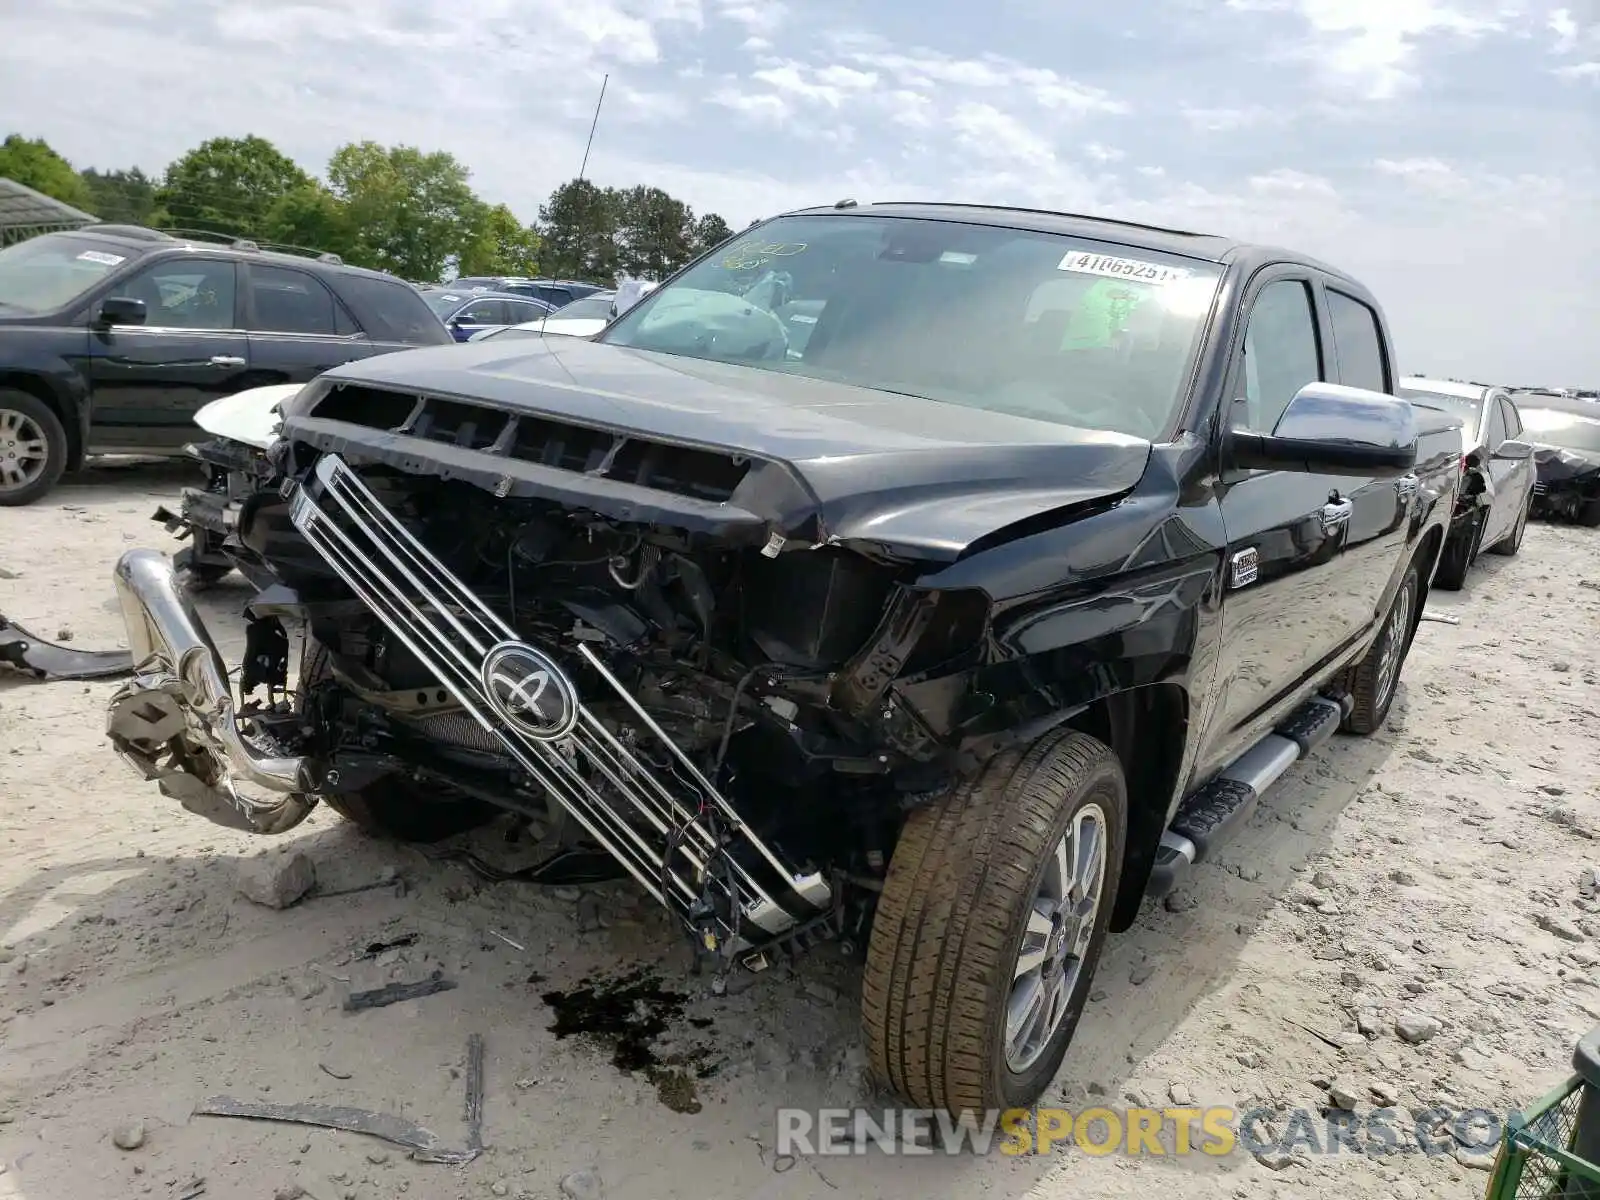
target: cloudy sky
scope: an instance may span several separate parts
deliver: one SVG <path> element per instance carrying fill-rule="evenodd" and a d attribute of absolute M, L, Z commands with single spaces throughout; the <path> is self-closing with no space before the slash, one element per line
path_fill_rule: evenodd
<path fill-rule="evenodd" d="M 577 173 L 602 75 L 611 77 L 589 173 L 600 183 L 653 183 L 738 226 L 788 208 L 840 199 L 961 199 L 1110 215 L 1288 244 L 1355 272 L 1377 291 L 1395 328 L 1403 369 L 1513 382 L 1600 386 L 1600 0 L 1137 0 L 1088 6 L 1042 0 L 527 0 L 54 0 L 0 5 L 0 130 L 45 137 L 78 165 L 157 169 L 206 136 L 260 133 L 315 171 L 339 143 L 364 138 L 448 149 L 470 166 L 478 192 L 532 219 L 551 187 Z"/>

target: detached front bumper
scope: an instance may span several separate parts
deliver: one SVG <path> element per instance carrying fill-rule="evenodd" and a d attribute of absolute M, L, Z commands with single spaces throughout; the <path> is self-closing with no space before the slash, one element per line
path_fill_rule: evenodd
<path fill-rule="evenodd" d="M 192 603 L 180 592 L 171 563 L 156 550 L 127 551 L 116 564 L 114 578 L 136 674 L 117 689 L 108 706 L 107 734 L 122 759 L 188 810 L 227 827 L 263 834 L 280 833 L 300 823 L 315 805 L 306 759 L 272 753 L 238 716 L 226 666 Z"/>

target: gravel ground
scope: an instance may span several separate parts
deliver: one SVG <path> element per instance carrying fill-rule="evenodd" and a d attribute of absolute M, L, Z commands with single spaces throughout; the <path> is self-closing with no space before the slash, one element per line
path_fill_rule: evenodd
<path fill-rule="evenodd" d="M 872 1102 L 862 1088 L 854 971 L 829 948 L 720 1000 L 706 995 L 664 918 L 622 884 L 572 891 L 487 883 L 461 863 L 366 839 L 324 811 L 275 843 L 306 855 L 317 887 L 292 907 L 273 911 L 238 894 L 241 865 L 266 843 L 208 825 L 136 782 L 103 740 L 103 706 L 114 685 L 5 679 L 0 688 L 0 1197 L 77 1200 L 105 1197 L 606 1197 L 997 1196 L 1373 1197 L 1480 1196 L 1488 1177 L 1474 1154 L 1192 1156 L 1181 1160 L 1085 1154 L 774 1159 L 774 1109 Z M 1218 861 L 1110 944 L 1091 1005 L 1054 1093 L 1064 1105 L 1210 1103 L 1322 1109 L 1332 1090 L 1356 1107 L 1519 1109 L 1565 1077 L 1574 1041 L 1600 1019 L 1600 904 L 1585 884 L 1600 859 L 1600 538 L 1590 531 L 1532 526 L 1519 558 L 1487 557 L 1463 593 L 1435 595 L 1428 611 L 1461 621 L 1422 625 L 1388 729 L 1375 739 L 1339 739 L 1292 772 Z M 0 510 L 0 610 L 40 634 L 95 648 L 122 643 L 108 572 L 128 545 L 172 545 L 147 515 L 188 476 L 176 465 L 101 470 L 68 483 L 41 506 Z M 465 1167 L 415 1162 L 401 1149 L 354 1134 L 192 1115 L 204 1098 L 353 1105 L 398 1114 L 461 1146 L 468 1035 L 486 1045 L 485 1152 Z M 666 1025 L 651 1042 L 556 1036 L 545 995 L 645 965 L 671 994 L 650 1001 Z M 373 1011 L 344 1012 L 349 991 L 424 978 L 440 970 L 457 988 Z M 227 652 L 238 653 L 238 581 L 203 597 Z M 491 828 L 469 842 L 476 854 L 513 865 L 522 849 Z M 364 957 L 371 943 L 410 941 Z"/>

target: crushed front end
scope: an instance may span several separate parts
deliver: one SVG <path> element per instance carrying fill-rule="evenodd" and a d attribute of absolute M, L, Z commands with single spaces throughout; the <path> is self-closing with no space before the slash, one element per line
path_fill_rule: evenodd
<path fill-rule="evenodd" d="M 1537 447 L 1534 454 L 1537 472 L 1531 511 L 1535 516 L 1550 517 L 1600 526 L 1600 454 L 1588 454 L 1564 448 Z"/>
<path fill-rule="evenodd" d="M 436 463 L 410 462 L 410 471 L 370 455 L 302 441 L 273 448 L 279 483 L 250 510 L 239 539 L 275 576 L 250 607 L 239 698 L 209 637 L 158 554 L 132 551 L 116 574 L 140 672 L 112 700 L 108 732 L 125 759 L 192 810 L 237 828 L 276 833 L 300 821 L 320 798 L 334 803 L 398 779 L 433 803 L 480 804 L 569 828 L 568 841 L 598 847 L 677 916 L 701 952 L 759 969 L 779 946 L 862 932 L 904 812 L 954 778 L 961 729 L 982 729 L 986 710 L 968 687 L 989 612 L 982 595 L 917 587 L 925 565 L 828 545 L 792 543 L 788 552 L 722 511 L 718 530 L 623 518 L 545 496 L 496 494 Z M 604 450 L 663 498 L 723 509 L 731 471 L 708 456 L 657 454 L 636 440 Z M 326 669 L 291 682 L 285 617 L 301 627 Z M 525 439 L 556 437 L 529 419 Z M 542 443 L 541 458 L 560 457 L 556 439 Z"/>

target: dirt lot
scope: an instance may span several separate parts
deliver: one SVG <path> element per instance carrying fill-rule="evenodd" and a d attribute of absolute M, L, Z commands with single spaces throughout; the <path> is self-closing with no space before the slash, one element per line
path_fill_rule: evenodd
<path fill-rule="evenodd" d="M 295 906 L 274 912 L 236 894 L 239 864 L 264 844 L 208 825 L 136 782 L 103 741 L 102 710 L 113 684 L 43 683 L 0 679 L 0 1197 L 71 1200 L 123 1197 L 610 1197 L 994 1196 L 1378 1197 L 1479 1196 L 1488 1178 L 1471 1153 L 1155 1159 L 1065 1151 L 1042 1157 L 817 1157 L 774 1163 L 775 1108 L 864 1102 L 853 971 L 831 948 L 722 1000 L 705 995 L 665 920 L 622 884 L 574 892 L 486 882 L 462 863 L 363 838 L 325 811 L 281 839 L 314 861 L 318 887 Z M 1574 1040 L 1600 1019 L 1600 906 L 1583 883 L 1600 854 L 1600 540 L 1592 532 L 1534 526 L 1518 558 L 1488 557 L 1464 593 L 1435 595 L 1428 611 L 1461 621 L 1422 625 L 1387 732 L 1371 740 L 1337 739 L 1276 790 L 1224 858 L 1110 944 L 1090 1009 L 1056 1087 L 1062 1102 L 1325 1106 L 1330 1082 L 1353 1092 L 1357 1106 L 1520 1108 L 1565 1076 Z M 97 471 L 28 510 L 0 510 L 0 610 L 46 637 L 65 629 L 84 648 L 122 642 L 108 577 L 114 556 L 131 544 L 171 545 L 147 514 L 187 476 L 173 466 Z M 399 1114 L 462 1146 L 467 1038 L 476 1032 L 486 1045 L 485 1152 L 465 1167 L 413 1161 L 400 1149 L 356 1134 L 191 1115 L 204 1098 L 352 1105 Z M 654 1040 L 555 1036 L 553 1007 L 593 973 L 611 974 L 647 964 L 668 994 L 643 1005 L 666 1023 Z M 370 1012 L 342 1011 L 349 991 L 441 970 L 457 988 Z M 234 653 L 242 583 L 205 596 Z M 509 863 L 519 851 L 493 829 L 471 843 L 481 856 Z M 1439 1032 L 1414 1046 L 1395 1031 L 1417 1017 L 1436 1019 Z M 411 934 L 413 944 L 362 958 L 366 946 Z"/>

